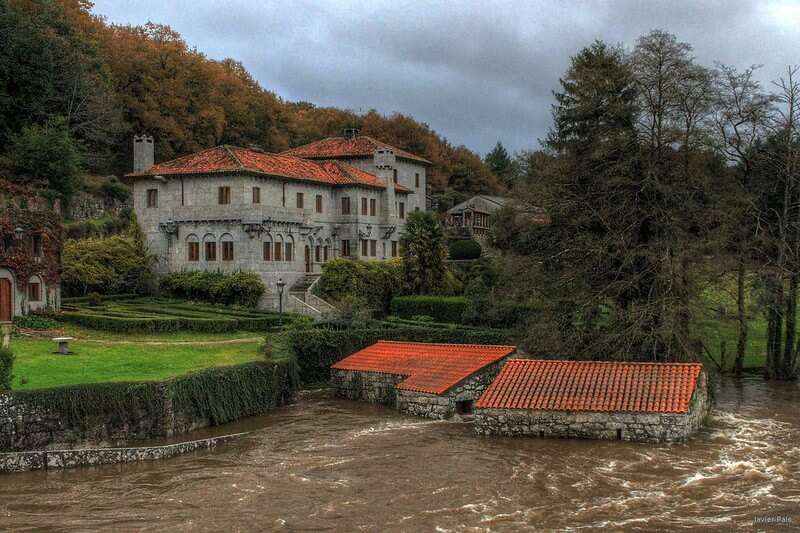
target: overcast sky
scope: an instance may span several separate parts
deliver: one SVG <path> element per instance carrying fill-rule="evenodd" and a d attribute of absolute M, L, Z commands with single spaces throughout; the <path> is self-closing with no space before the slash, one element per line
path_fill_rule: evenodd
<path fill-rule="evenodd" d="M 149 21 L 170 25 L 191 45 L 215 60 L 230 57 L 240 60 L 262 85 L 285 99 L 366 111 L 373 107 L 384 113 L 402 112 L 425 122 L 456 145 L 464 144 L 484 155 L 499 139 L 512 151 L 536 147 L 549 128 L 552 93 L 569 64 L 569 57 L 596 39 L 633 46 L 637 37 L 657 28 L 668 31 L 692 45 L 698 62 L 711 66 L 716 60 L 740 67 L 762 63 L 759 77 L 765 85 L 782 74 L 790 64 L 800 63 L 800 0 L 753 1 L 747 0 L 702 0 L 534 1 L 494 2 L 486 0 L 471 2 L 378 1 L 134 0 L 94 0 L 94 11 L 112 23 L 141 25 Z"/>

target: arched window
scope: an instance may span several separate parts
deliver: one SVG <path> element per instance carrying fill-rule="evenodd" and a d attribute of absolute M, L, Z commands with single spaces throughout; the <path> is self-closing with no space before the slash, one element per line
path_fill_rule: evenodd
<path fill-rule="evenodd" d="M 263 242 L 263 261 L 273 261 L 272 257 L 273 245 L 272 237 L 270 235 L 266 235 Z"/>
<path fill-rule="evenodd" d="M 294 253 L 294 239 L 292 235 L 288 235 L 286 239 L 285 246 L 285 261 L 289 262 L 293 261 Z"/>
<path fill-rule="evenodd" d="M 191 262 L 196 262 L 200 260 L 200 244 L 199 237 L 195 234 L 191 234 L 187 236 L 186 240 L 187 260 Z"/>
<path fill-rule="evenodd" d="M 232 235 L 228 233 L 222 235 L 220 239 L 221 247 L 221 257 L 222 261 L 229 262 L 234 261 L 234 241 Z"/>
<path fill-rule="evenodd" d="M 209 233 L 203 237 L 203 242 L 204 260 L 207 262 L 215 262 L 217 259 L 217 245 L 216 238 L 213 234 Z"/>
<path fill-rule="evenodd" d="M 274 247 L 274 261 L 283 261 L 283 244 L 284 244 L 282 235 L 278 234 L 275 238 Z"/>
<path fill-rule="evenodd" d="M 325 242 L 323 250 L 323 261 L 328 261 L 330 256 L 329 256 L 331 248 L 331 239 L 326 239 Z"/>
<path fill-rule="evenodd" d="M 28 302 L 39 302 L 43 300 L 44 289 L 44 285 L 41 279 L 38 275 L 34 275 L 29 278 L 28 287 Z"/>

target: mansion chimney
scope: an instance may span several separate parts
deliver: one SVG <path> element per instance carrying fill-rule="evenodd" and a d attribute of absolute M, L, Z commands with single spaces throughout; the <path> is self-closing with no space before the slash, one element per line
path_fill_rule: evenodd
<path fill-rule="evenodd" d="M 349 140 L 354 139 L 358 136 L 359 132 L 359 129 L 355 128 L 345 128 L 344 131 L 344 139 L 348 139 Z"/>
<path fill-rule="evenodd" d="M 152 136 L 141 135 L 143 136 L 134 136 L 133 147 L 133 172 L 144 172 L 152 166 L 154 165 L 154 142 Z"/>
<path fill-rule="evenodd" d="M 386 191 L 381 197 L 381 217 L 388 218 L 396 216 L 395 201 L 395 187 L 394 176 L 396 168 L 396 157 L 392 150 L 388 148 L 379 148 L 375 150 L 373 157 L 374 165 L 376 169 L 375 176 L 386 185 Z"/>

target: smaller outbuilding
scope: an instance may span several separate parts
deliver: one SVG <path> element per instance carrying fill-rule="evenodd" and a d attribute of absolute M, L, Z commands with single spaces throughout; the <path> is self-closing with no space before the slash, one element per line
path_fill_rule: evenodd
<path fill-rule="evenodd" d="M 478 433 L 543 437 L 565 437 L 599 439 L 616 439 L 652 443 L 682 443 L 700 428 L 707 415 L 709 406 L 706 375 L 700 363 L 638 363 L 515 359 L 506 364 L 497 378 L 487 389 L 476 404 L 476 429 Z"/>
<path fill-rule="evenodd" d="M 475 402 L 497 376 L 506 360 L 515 352 L 516 346 L 489 345 L 442 344 L 388 341 L 380 341 L 375 344 L 351 355 L 331 367 L 332 396 L 393 405 L 400 411 L 430 418 L 443 419 L 450 418 L 456 414 L 467 414 L 472 412 Z"/>

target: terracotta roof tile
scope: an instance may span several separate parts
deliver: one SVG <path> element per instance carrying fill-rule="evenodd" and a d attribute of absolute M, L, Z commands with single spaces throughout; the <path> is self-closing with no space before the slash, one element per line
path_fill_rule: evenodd
<path fill-rule="evenodd" d="M 223 145 L 169 161 L 154 165 L 144 172 L 127 174 L 127 177 L 162 175 L 190 175 L 235 172 L 248 172 L 339 186 L 352 185 L 385 188 L 385 184 L 375 176 L 366 172 L 340 162 L 330 161 L 312 161 L 292 156 L 267 153 L 231 146 Z M 411 192 L 407 188 L 398 185 L 394 187 L 400 192 Z"/>
<path fill-rule="evenodd" d="M 477 408 L 589 411 L 641 412 L 658 413 L 686 413 L 702 368 L 702 363 L 637 363 L 514 359 L 506 364 L 497 378 L 487 389 L 476 404 Z"/>
<path fill-rule="evenodd" d="M 429 161 L 406 151 L 396 148 L 368 136 L 360 135 L 354 138 L 332 137 L 314 142 L 283 152 L 284 155 L 290 155 L 310 159 L 326 159 L 352 157 L 371 157 L 377 148 L 390 148 L 397 157 L 414 161 L 425 164 L 433 164 Z"/>
<path fill-rule="evenodd" d="M 395 387 L 399 389 L 436 394 L 442 394 L 479 370 L 514 353 L 516 346 L 490 345 L 438 344 L 391 341 L 380 341 L 375 344 L 351 355 L 332 366 L 333 369 L 393 374 L 407 377 Z"/>

